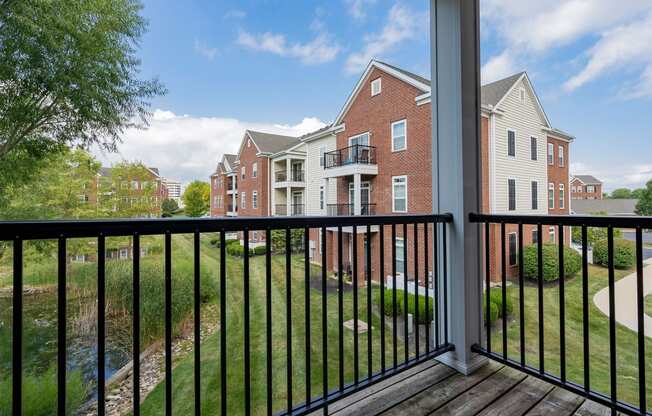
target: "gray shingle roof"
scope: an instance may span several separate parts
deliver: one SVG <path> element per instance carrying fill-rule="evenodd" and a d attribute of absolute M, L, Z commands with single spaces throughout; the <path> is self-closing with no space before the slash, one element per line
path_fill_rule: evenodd
<path fill-rule="evenodd" d="M 249 130 L 248 133 L 257 146 L 260 151 L 264 153 L 276 153 L 286 149 L 298 143 L 299 139 L 296 137 L 287 136 Z"/>
<path fill-rule="evenodd" d="M 600 180 L 591 175 L 574 175 L 573 177 L 577 179 L 578 179 L 585 184 L 590 185 L 601 185 L 602 183 Z"/>
<path fill-rule="evenodd" d="M 508 77 L 482 86 L 481 89 L 481 99 L 482 105 L 489 105 L 493 106 L 497 105 L 500 101 L 514 84 L 525 72 L 521 72 Z"/>
<path fill-rule="evenodd" d="M 232 166 L 235 162 L 237 159 L 237 155 L 233 154 L 224 154 L 224 157 L 228 164 Z"/>
<path fill-rule="evenodd" d="M 590 215 L 603 212 L 607 213 L 609 215 L 635 215 L 635 211 L 638 200 L 636 199 L 605 199 L 599 200 L 572 200 L 572 210 L 575 214 L 582 215 Z"/>

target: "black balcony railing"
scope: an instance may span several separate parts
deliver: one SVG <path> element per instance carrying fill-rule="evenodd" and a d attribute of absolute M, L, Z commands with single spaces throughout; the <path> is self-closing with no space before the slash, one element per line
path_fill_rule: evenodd
<path fill-rule="evenodd" d="M 329 216 L 351 216 L 355 215 L 354 204 L 327 204 L 327 211 Z M 361 206 L 361 215 L 376 215 L 376 203 L 362 203 Z"/>
<path fill-rule="evenodd" d="M 354 145 L 328 152 L 324 154 L 324 168 L 331 168 L 343 166 L 351 164 L 376 164 L 376 149 L 374 146 L 360 145 Z"/>
<path fill-rule="evenodd" d="M 218 377 L 212 392 L 218 399 L 221 415 L 241 411 L 245 414 L 305 414 L 318 409 L 326 409 L 333 402 L 452 349 L 448 336 L 448 320 L 447 303 L 446 250 L 437 250 L 438 242 L 446 243 L 447 223 L 452 221 L 451 215 L 444 214 L 362 217 L 249 218 L 16 222 L 0 222 L 0 242 L 5 242 L 13 260 L 11 350 L 11 368 L 11 414 L 20 415 L 26 400 L 22 379 L 29 352 L 23 350 L 23 272 L 34 256 L 24 256 L 24 243 L 30 240 L 51 239 L 57 247 L 58 339 L 56 357 L 58 414 L 66 414 L 67 332 L 66 298 L 69 275 L 67 250 L 76 239 L 89 239 L 97 254 L 97 306 L 96 313 L 97 347 L 82 350 L 96 355 L 97 399 L 98 414 L 105 415 L 106 383 L 106 309 L 107 304 L 106 241 L 113 237 L 129 237 L 132 249 L 131 268 L 125 269 L 131 275 L 133 383 L 131 387 L 133 414 L 140 414 L 141 297 L 152 295 L 141 291 L 140 240 L 150 236 L 161 236 L 164 241 L 162 255 L 164 290 L 164 307 L 161 313 L 164 324 L 164 413 L 170 415 L 176 402 L 193 402 L 196 415 L 201 407 L 202 368 L 210 354 L 201 355 L 200 330 L 201 279 L 215 275 L 219 289 L 219 357 L 215 358 Z M 188 394 L 188 386 L 174 387 L 172 366 L 173 318 L 173 258 L 179 257 L 181 248 L 171 242 L 182 234 L 191 237 L 188 254 L 193 260 L 188 279 L 193 280 L 194 360 L 194 386 Z M 397 309 L 396 232 L 403 240 L 405 273 L 409 262 L 425 288 L 433 288 L 432 295 L 425 296 L 425 311 L 434 310 L 434 315 L 423 315 L 425 339 L 419 337 L 419 324 L 413 338 L 408 331 L 408 287 L 404 278 L 403 310 Z M 352 281 L 345 294 L 343 268 L 344 256 L 342 227 L 360 230 L 378 244 L 365 244 L 365 256 L 352 256 Z M 216 238 L 220 265 L 206 274 L 200 271 L 214 263 L 202 261 L 203 255 L 218 255 L 212 247 L 202 247 L 202 238 Z M 255 260 L 251 256 L 259 252 L 249 250 L 249 234 L 255 231 L 265 234 L 265 253 Z M 281 403 L 275 394 L 279 357 L 282 353 L 284 363 L 285 397 Z M 226 235 L 241 232 L 244 249 L 239 257 L 227 250 Z M 310 234 L 321 236 L 321 267 L 312 266 Z M 392 246 L 392 288 L 385 286 L 385 244 Z M 286 321 L 286 327 L 280 339 L 273 339 L 272 319 Z M 281 251 L 271 237 L 274 230 L 281 230 L 285 244 Z M 252 308 L 263 311 L 263 325 L 252 325 Z M 344 300 L 346 296 L 346 319 L 352 319 L 353 331 L 344 336 Z M 305 392 L 296 397 L 297 388 L 291 378 L 303 377 Z M 338 261 L 334 279 L 329 278 L 329 256 Z M 244 391 L 236 403 L 227 392 L 227 387 Z M 320 366 L 321 380 L 314 379 L 311 366 Z M 392 296 L 391 311 L 385 309 L 385 292 Z M 375 256 L 380 258 L 377 274 L 370 269 Z M 413 261 L 407 257 L 408 240 L 414 256 Z M 360 332 L 360 319 L 367 322 L 366 332 Z M 301 243 L 295 244 L 296 230 L 301 230 Z M 291 289 L 298 290 L 302 287 L 299 303 Z M 233 343 L 243 343 L 242 348 L 226 348 Z M 284 273 L 284 279 L 272 278 L 273 273 Z M 396 333 L 400 323 L 403 328 L 403 339 Z M 379 291 L 380 301 L 375 307 L 375 291 Z M 420 322 L 418 306 L 415 310 L 415 322 Z M 274 259 L 274 272 L 271 265 L 273 254 L 285 260 Z M 235 266 L 242 267 L 242 274 L 234 274 Z M 286 292 L 284 301 L 278 297 L 278 291 Z M 274 318 L 272 314 L 272 294 L 275 298 Z M 263 351 L 253 344 L 259 342 L 265 345 Z M 419 289 L 413 292 L 417 306 Z M 292 364 L 300 356 L 306 362 Z M 272 284 L 284 286 L 273 292 Z M 331 280 L 335 281 L 338 290 L 332 290 Z M 301 302 L 301 312 L 292 311 Z M 353 249 L 357 251 L 357 239 L 353 239 Z M 327 244 L 327 232 L 334 245 Z M 318 313 L 319 319 L 311 318 L 311 313 Z M 243 376 L 227 378 L 227 373 Z M 333 322 L 337 322 L 337 328 L 333 334 Z M 330 380 L 334 373 L 338 382 Z M 180 278 L 175 267 L 175 279 Z M 280 270 L 277 263 L 286 265 Z"/>
<path fill-rule="evenodd" d="M 293 169 L 290 173 L 290 177 L 289 181 L 296 182 L 305 182 L 305 174 L 304 170 L 299 170 Z M 288 182 L 288 176 L 286 171 L 277 171 L 275 174 L 275 178 L 276 182 Z"/>
<path fill-rule="evenodd" d="M 620 412 L 631 415 L 649 415 L 646 400 L 651 393 L 646 384 L 646 362 L 649 370 L 649 343 L 646 339 L 644 317 L 643 232 L 652 227 L 652 217 L 482 215 L 471 214 L 470 221 L 483 224 L 484 243 L 485 293 L 485 336 L 484 343 L 473 348 L 478 353 L 611 408 L 613 414 Z M 616 267 L 623 268 L 622 251 L 615 244 L 614 234 L 620 229 L 634 229 L 634 240 L 626 251 L 634 258 L 635 278 L 630 280 L 631 295 L 623 296 L 623 292 L 616 293 Z M 631 332 L 617 326 L 617 295 L 620 303 L 634 303 L 635 314 L 629 321 L 636 322 Z M 592 311 L 591 301 L 595 301 L 596 279 L 605 281 L 596 290 L 607 290 L 607 313 Z M 589 233 L 595 236 L 601 229 L 607 241 L 593 243 L 593 262 L 602 264 L 604 268 L 594 269 L 589 268 Z M 508 319 L 511 299 L 518 299 L 516 319 Z M 491 312 L 492 296 L 499 292 L 498 310 Z M 571 234 L 579 254 L 569 251 L 568 245 Z M 493 316 L 501 316 L 500 325 L 493 329 L 489 328 L 494 320 Z M 579 276 L 574 279 L 567 278 L 574 268 Z M 492 280 L 499 281 L 500 288 L 491 288 Z M 508 288 L 508 278 L 518 289 Z M 515 272 L 507 263 L 511 264 L 519 269 Z M 605 252 L 598 257 L 598 251 Z"/>

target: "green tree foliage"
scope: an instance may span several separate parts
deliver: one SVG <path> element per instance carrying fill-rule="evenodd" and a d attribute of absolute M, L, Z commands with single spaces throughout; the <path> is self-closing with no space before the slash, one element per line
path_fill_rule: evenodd
<path fill-rule="evenodd" d="M 635 260 L 635 242 L 623 239 L 614 239 L 614 267 L 617 269 L 627 269 L 633 267 Z M 595 243 L 593 247 L 593 263 L 607 267 L 609 266 L 608 249 L 608 242 L 606 238 Z"/>
<path fill-rule="evenodd" d="M 138 80 L 140 64 L 137 54 L 137 46 L 146 29 L 146 22 L 139 14 L 142 7 L 138 0 L 0 0 L 0 119 L 0 160 L 4 160 L 10 152 L 26 141 L 60 144 L 97 144 L 108 150 L 114 150 L 125 127 L 146 125 L 150 99 L 165 92 L 164 87 L 156 80 Z"/>
<path fill-rule="evenodd" d="M 110 176 L 102 176 L 98 182 L 97 188 L 98 210 L 101 217 L 120 218 L 134 218 L 155 217 L 159 215 L 161 204 L 158 195 L 158 189 L 160 185 L 154 178 L 150 170 L 141 163 L 137 162 L 122 162 L 110 168 Z"/>
<path fill-rule="evenodd" d="M 636 208 L 636 213 L 639 215 L 648 216 L 652 215 L 652 179 L 646 183 L 646 187 L 640 192 L 640 196 Z"/>
<path fill-rule="evenodd" d="M 543 277 L 544 281 L 554 281 L 559 279 L 559 252 L 557 244 L 543 244 Z M 538 266 L 537 245 L 531 245 L 524 248 L 523 255 L 524 264 L 523 266 L 524 276 L 531 279 L 538 279 Z M 568 247 L 564 247 L 564 273 L 565 277 L 570 277 L 576 274 L 581 268 L 581 255 L 574 250 Z"/>
<path fill-rule="evenodd" d="M 607 228 L 603 227 L 587 227 L 587 242 L 589 246 L 593 246 L 596 242 L 607 238 Z M 572 227 L 572 240 L 577 244 L 581 244 L 582 241 L 581 236 L 581 227 Z M 617 238 L 621 237 L 622 233 L 620 229 L 613 229 L 614 237 Z"/>
<path fill-rule="evenodd" d="M 286 246 L 286 230 L 272 230 L 271 233 L 272 238 L 271 243 L 272 250 L 276 253 L 284 253 Z M 291 229 L 290 232 L 290 246 L 292 252 L 302 252 L 304 245 L 304 229 Z"/>
<path fill-rule="evenodd" d="M 200 217 L 206 214 L 210 207 L 209 201 L 210 199 L 210 185 L 206 182 L 196 180 L 189 184 L 186 188 L 182 197 L 184 202 L 184 210 L 187 215 L 191 217 Z"/>
<path fill-rule="evenodd" d="M 161 212 L 162 212 L 161 216 L 165 218 L 168 217 L 172 217 L 179 209 L 177 202 L 173 199 L 165 198 L 167 199 L 164 199 L 161 205 Z"/>
<path fill-rule="evenodd" d="M 641 199 L 643 195 L 646 190 L 645 188 L 637 188 L 631 192 L 631 198 L 636 199 Z"/>
<path fill-rule="evenodd" d="M 610 197 L 610 198 L 615 199 L 627 199 L 632 198 L 632 192 L 630 189 L 626 188 L 618 188 L 611 192 Z"/>

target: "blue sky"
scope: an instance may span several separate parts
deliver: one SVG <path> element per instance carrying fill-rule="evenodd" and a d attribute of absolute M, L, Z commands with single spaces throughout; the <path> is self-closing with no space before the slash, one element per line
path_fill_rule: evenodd
<path fill-rule="evenodd" d="M 236 152 L 244 128 L 258 128 L 293 134 L 304 133 L 333 120 L 367 62 L 375 57 L 429 77 L 428 1 L 366 0 L 296 1 L 267 0 L 225 1 L 196 0 L 192 1 L 144 0 L 143 14 L 149 20 L 149 29 L 140 46 L 143 77 L 158 77 L 170 91 L 153 102 L 154 116 L 149 131 L 127 131 L 119 155 L 106 155 L 107 161 L 118 158 L 137 159 L 161 169 L 163 174 L 186 182 L 195 178 L 206 179 L 223 152 Z M 483 83 L 527 69 L 553 125 L 577 136 L 570 155 L 574 173 L 590 173 L 604 180 L 609 190 L 619 186 L 635 187 L 652 178 L 652 136 L 648 127 L 652 106 L 652 3 L 648 0 L 629 0 L 615 5 L 609 0 L 481 0 Z"/>

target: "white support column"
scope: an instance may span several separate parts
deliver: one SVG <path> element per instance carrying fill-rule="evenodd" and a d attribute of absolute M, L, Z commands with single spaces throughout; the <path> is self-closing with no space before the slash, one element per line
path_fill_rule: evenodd
<path fill-rule="evenodd" d="M 358 216 L 361 215 L 361 174 L 357 173 L 354 176 L 354 215 Z"/>
<path fill-rule="evenodd" d="M 456 350 L 441 357 L 441 361 L 465 374 L 471 373 L 487 360 L 471 352 L 472 345 L 480 343 L 482 331 L 481 307 L 482 289 L 480 238 L 478 225 L 469 223 L 469 212 L 479 212 L 481 206 L 480 125 L 479 20 L 479 0 L 431 0 L 431 71 L 433 75 L 431 97 L 432 106 L 433 198 L 433 208 L 435 213 L 452 213 L 454 222 L 448 226 L 448 293 L 442 294 L 448 297 L 449 339 Z"/>
<path fill-rule="evenodd" d="M 324 178 L 322 182 L 323 182 L 324 192 L 324 213 L 325 211 L 327 216 L 328 215 L 328 211 L 329 191 L 329 187 L 330 183 L 329 178 Z"/>
<path fill-rule="evenodd" d="M 288 184 L 286 187 L 286 215 L 289 215 L 288 216 L 292 215 L 292 201 L 291 188 Z M 291 179 L 291 159 L 287 158 L 289 159 L 286 159 L 286 183 L 289 184 Z"/>

